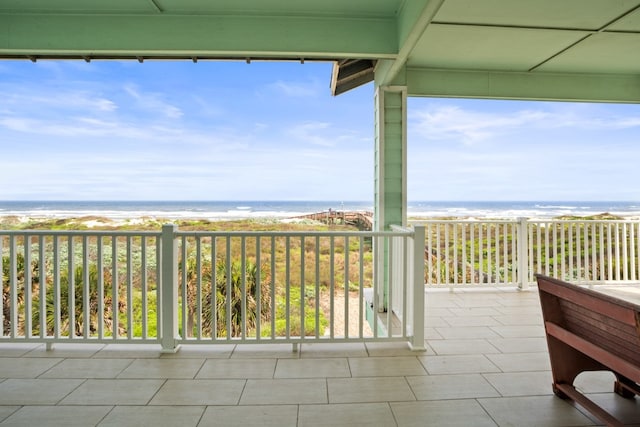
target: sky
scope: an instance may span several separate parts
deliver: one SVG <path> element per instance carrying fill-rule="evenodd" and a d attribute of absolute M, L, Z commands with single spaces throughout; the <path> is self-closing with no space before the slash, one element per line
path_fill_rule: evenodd
<path fill-rule="evenodd" d="M 374 156 L 373 83 L 335 97 L 330 96 L 331 63 L 263 62 L 116 61 L 44 61 L 0 61 L 0 200 L 334 200 L 373 201 Z M 424 98 L 408 99 L 408 156 L 407 175 L 408 199 L 413 201 L 518 200 L 576 201 L 640 201 L 640 105 L 536 102 Z"/>

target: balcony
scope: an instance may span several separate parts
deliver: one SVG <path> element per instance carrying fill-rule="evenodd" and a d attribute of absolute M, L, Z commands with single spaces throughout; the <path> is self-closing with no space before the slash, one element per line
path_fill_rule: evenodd
<path fill-rule="evenodd" d="M 162 233 L 118 232 L 2 232 L 3 280 L 7 287 L 0 345 L 0 425 L 270 425 L 418 425 L 531 426 L 598 425 L 586 411 L 554 396 L 537 292 L 517 270 L 532 265 L 544 272 L 559 275 L 577 271 L 604 275 L 586 278 L 595 283 L 629 285 L 637 276 L 637 224 L 624 223 L 540 225 L 525 221 L 498 227 L 492 223 L 435 223 L 377 233 L 229 233 L 185 232 L 166 226 Z M 607 373 L 588 373 L 578 378 L 581 390 L 629 425 L 640 424 L 640 409 L 636 400 L 625 400 L 612 393 L 613 377 Z M 226 297 L 213 302 L 213 288 L 226 295 L 242 292 L 236 309 Z M 260 275 L 248 274 L 250 264 L 266 266 Z M 426 263 L 421 263 L 423 241 L 428 249 Z M 463 251 L 468 262 L 458 262 Z M 207 314 L 207 304 L 218 308 Z M 425 298 L 413 298 L 417 289 Z M 277 253 L 285 256 L 274 264 Z"/>
<path fill-rule="evenodd" d="M 0 343 L 0 419 L 3 425 L 146 425 L 268 425 L 289 426 L 360 424 L 398 426 L 420 425 L 503 426 L 591 426 L 599 424 L 580 408 L 556 398 L 551 391 L 551 378 L 537 294 L 489 287 L 481 291 L 466 289 L 453 291 L 433 289 L 426 290 L 426 352 L 414 352 L 400 342 L 304 343 L 294 352 L 291 344 L 242 344 L 184 345 L 178 353 L 162 353 L 160 344 L 56 344 L 48 351 L 43 343 Z M 582 391 L 630 425 L 640 424 L 640 408 L 637 402 L 623 399 L 612 393 L 612 375 L 592 372 L 579 378 Z"/>

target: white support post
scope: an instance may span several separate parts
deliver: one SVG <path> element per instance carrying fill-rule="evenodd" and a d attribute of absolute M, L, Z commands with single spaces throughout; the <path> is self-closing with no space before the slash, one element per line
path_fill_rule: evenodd
<path fill-rule="evenodd" d="M 425 226 L 415 226 L 413 240 L 413 283 L 410 285 L 413 286 L 413 299 L 412 340 L 410 344 L 411 349 L 415 351 L 426 351 L 424 339 L 425 305 L 424 257 L 425 245 Z"/>
<path fill-rule="evenodd" d="M 162 331 L 161 342 L 162 348 L 161 353 L 176 353 L 179 349 L 176 339 L 178 336 L 178 309 L 177 305 L 178 301 L 178 249 L 176 244 L 175 233 L 177 230 L 177 226 L 173 224 L 167 224 L 162 226 L 162 235 L 161 239 L 162 251 L 162 274 L 160 286 L 161 298 L 161 324 L 159 329 Z"/>
<path fill-rule="evenodd" d="M 529 286 L 528 256 L 528 222 L 527 218 L 518 218 L 519 223 L 517 241 L 518 241 L 517 252 L 517 266 L 518 288 L 521 290 L 528 290 Z"/>

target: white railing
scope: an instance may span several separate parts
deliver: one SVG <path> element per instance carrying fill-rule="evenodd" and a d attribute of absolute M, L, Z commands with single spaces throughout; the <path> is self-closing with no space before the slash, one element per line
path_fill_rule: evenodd
<path fill-rule="evenodd" d="M 423 298 L 413 298 L 413 294 L 423 290 L 422 265 L 411 256 L 422 252 L 423 235 L 409 229 L 386 232 L 198 232 L 181 231 L 168 224 L 160 232 L 32 231 L 0 231 L 0 262 L 3 291 L 0 341 L 77 342 L 160 342 L 164 350 L 171 351 L 184 343 L 275 342 L 282 343 L 409 340 L 414 348 L 423 348 Z M 376 267 L 373 254 L 374 248 L 383 248 L 382 269 Z M 401 311 L 385 310 L 399 305 Z"/>
<path fill-rule="evenodd" d="M 462 220 L 435 220 L 414 222 L 425 227 L 425 280 L 428 286 L 440 287 L 487 286 L 515 286 L 525 288 L 535 281 L 534 274 L 539 273 L 577 283 L 634 283 L 640 281 L 640 264 L 637 259 L 640 252 L 640 221 L 626 220 L 542 220 L 522 218 L 517 220 L 492 221 Z"/>
<path fill-rule="evenodd" d="M 79 232 L 57 231 L 19 231 L 15 232 L 0 232 L 0 262 L 3 290 L 0 338 L 16 340 L 23 339 L 48 342 L 82 339 L 98 342 L 153 342 L 157 340 L 156 326 L 160 321 L 160 313 L 157 309 L 157 293 L 160 234 L 143 232 Z"/>

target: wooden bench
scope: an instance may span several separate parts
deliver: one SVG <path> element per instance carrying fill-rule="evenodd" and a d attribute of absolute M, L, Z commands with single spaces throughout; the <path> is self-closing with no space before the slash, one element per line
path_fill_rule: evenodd
<path fill-rule="evenodd" d="M 611 426 L 622 426 L 622 423 L 572 386 L 574 381 L 580 372 L 607 370 L 615 375 L 614 391 L 625 398 L 633 398 L 640 393 L 640 315 L 640 305 L 592 290 L 541 275 L 536 275 L 540 297 L 553 377 L 553 390 L 556 395 L 564 399 L 568 398 L 580 404 L 600 420 Z"/>

